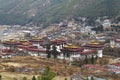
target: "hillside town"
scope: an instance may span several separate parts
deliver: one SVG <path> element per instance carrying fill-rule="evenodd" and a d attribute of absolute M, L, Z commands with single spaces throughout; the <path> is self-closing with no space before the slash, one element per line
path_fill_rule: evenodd
<path fill-rule="evenodd" d="M 99 17 L 94 21 L 93 21 L 86 17 L 79 17 L 78 20 L 65 20 L 61 22 L 54 24 L 49 25 L 49 27 L 45 28 L 43 28 L 36 26 L 32 24 L 27 24 L 26 26 L 16 25 L 0 25 L 0 75 L 2 75 L 2 79 L 0 79 L 1 80 L 7 80 L 4 74 L 11 73 L 11 75 L 16 73 L 18 74 L 33 75 L 37 76 L 40 72 L 43 72 L 46 66 L 49 66 L 52 71 L 56 73 L 57 76 L 56 76 L 54 80 L 93 80 L 106 80 L 119 80 L 120 78 L 120 22 L 116 21 L 114 21 L 111 19 L 105 16 L 106 17 Z M 11 78 L 16 78 L 16 79 L 13 80 L 20 80 L 15 77 L 14 76 Z M 24 77 L 26 76 L 21 76 Z M 61 77 L 63 78 L 58 78 Z"/>

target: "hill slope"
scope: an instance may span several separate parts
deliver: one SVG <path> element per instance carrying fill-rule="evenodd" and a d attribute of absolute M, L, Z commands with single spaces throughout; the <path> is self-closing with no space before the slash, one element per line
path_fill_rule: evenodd
<path fill-rule="evenodd" d="M 47 24 L 56 22 L 60 22 L 59 21 L 67 18 L 68 19 L 72 17 L 83 16 L 101 16 L 106 15 L 111 16 L 115 16 L 120 14 L 120 8 L 119 3 L 120 5 L 120 0 L 0 0 L 0 24 L 19 24 L 23 25 L 27 23 L 32 22 L 36 24 Z"/>

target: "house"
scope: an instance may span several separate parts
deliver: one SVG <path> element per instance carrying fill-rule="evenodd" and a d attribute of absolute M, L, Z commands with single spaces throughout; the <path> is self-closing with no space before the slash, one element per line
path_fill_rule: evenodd
<path fill-rule="evenodd" d="M 40 44 L 44 42 L 40 37 L 34 37 L 28 41 L 31 42 L 33 46 L 38 46 L 36 47 L 41 48 Z"/>
<path fill-rule="evenodd" d="M 47 54 L 45 54 L 46 52 L 46 50 L 42 49 L 41 50 L 39 49 L 28 48 L 27 50 L 29 55 L 34 56 L 42 56 L 40 57 L 44 58 L 46 57 L 47 59 Z"/>
<path fill-rule="evenodd" d="M 39 35 L 40 38 L 47 37 L 47 33 L 45 32 L 41 32 Z"/>
<path fill-rule="evenodd" d="M 120 39 L 115 39 L 115 45 L 116 47 L 120 47 Z"/>
<path fill-rule="evenodd" d="M 109 19 L 105 19 L 103 22 L 103 24 L 102 24 L 104 29 L 108 29 L 111 28 L 111 21 Z"/>
<path fill-rule="evenodd" d="M 66 60 L 67 59 L 68 59 L 72 61 L 75 59 L 73 58 L 80 58 L 80 52 L 84 51 L 83 50 L 81 47 L 75 46 L 71 44 L 66 44 L 66 46 L 65 44 L 61 50 L 61 53 L 59 57 L 61 57 L 61 59 L 64 59 L 64 55 Z M 67 52 L 67 53 L 66 54 L 66 52 Z"/>
<path fill-rule="evenodd" d="M 2 49 L 0 54 L 0 58 L 11 58 L 13 53 L 13 50 L 6 49 Z"/>
<path fill-rule="evenodd" d="M 104 70 L 106 68 L 103 66 L 96 65 L 90 64 L 86 64 L 82 66 L 82 68 L 90 70 Z"/>
<path fill-rule="evenodd" d="M 104 43 L 102 43 L 92 40 L 94 41 L 89 42 L 84 45 L 83 44 L 84 49 L 92 49 L 97 50 L 97 51 L 96 55 L 101 58 L 102 58 L 103 54 L 102 51 L 103 53 L 102 47 L 103 49 Z"/>
<path fill-rule="evenodd" d="M 116 39 L 111 39 L 110 41 L 110 45 L 116 47 L 120 47 L 120 39 L 118 38 L 114 38 Z"/>
<path fill-rule="evenodd" d="M 2 53 L 0 57 L 3 58 L 11 58 L 12 57 L 12 53 Z"/>
<path fill-rule="evenodd" d="M 120 63 L 116 63 L 114 64 L 108 65 L 108 71 L 109 71 L 115 74 L 120 74 Z"/>
<path fill-rule="evenodd" d="M 97 54 L 97 50 L 89 49 L 84 49 L 80 54 L 80 58 L 85 58 L 86 54 L 89 59 L 90 57 L 91 59 L 92 55 L 96 55 Z"/>

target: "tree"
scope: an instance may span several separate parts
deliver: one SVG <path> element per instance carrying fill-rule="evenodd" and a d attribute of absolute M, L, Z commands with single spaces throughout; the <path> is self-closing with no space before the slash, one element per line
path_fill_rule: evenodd
<path fill-rule="evenodd" d="M 51 57 L 50 48 L 51 45 L 50 44 L 46 44 L 46 48 L 47 58 L 50 58 Z"/>
<path fill-rule="evenodd" d="M 52 48 L 54 50 L 52 51 L 57 51 L 57 48 L 54 44 Z"/>
<path fill-rule="evenodd" d="M 67 56 L 69 58 L 70 57 L 68 49 L 64 48 L 63 52 L 64 60 Z"/>
<path fill-rule="evenodd" d="M 83 66 L 82 65 L 82 61 L 80 59 L 79 63 L 79 67 Z"/>
<path fill-rule="evenodd" d="M 85 64 L 88 64 L 88 59 L 86 54 L 85 60 Z"/>
<path fill-rule="evenodd" d="M 22 80 L 27 80 L 26 76 L 25 78 L 24 76 Z"/>
<path fill-rule="evenodd" d="M 58 54 L 57 48 L 54 44 L 52 47 L 52 51 L 54 58 L 55 59 L 56 59 Z"/>
<path fill-rule="evenodd" d="M 63 52 L 64 60 L 66 56 L 66 52 L 64 50 Z"/>
<path fill-rule="evenodd" d="M 41 80 L 41 77 L 39 76 L 38 75 L 37 80 Z"/>
<path fill-rule="evenodd" d="M 92 54 L 91 63 L 94 64 L 94 56 Z"/>
<path fill-rule="evenodd" d="M 45 75 L 48 75 L 50 72 L 50 67 L 46 67 L 45 72 L 44 71 Z"/>
<path fill-rule="evenodd" d="M 70 55 L 68 49 L 65 49 L 65 51 L 66 57 L 70 58 Z"/>
<path fill-rule="evenodd" d="M 94 80 L 94 77 L 92 75 L 91 80 Z"/>
<path fill-rule="evenodd" d="M 88 80 L 89 80 L 88 76 L 87 79 Z"/>
<path fill-rule="evenodd" d="M 98 57 L 97 54 L 95 58 L 97 61 Z"/>
<path fill-rule="evenodd" d="M 54 78 L 56 74 L 53 72 L 51 72 L 49 67 L 46 67 L 45 71 L 44 72 L 41 76 L 41 80 L 53 80 L 53 78 Z"/>
<path fill-rule="evenodd" d="M 0 80 L 2 80 L 2 75 L 0 75 Z"/>
<path fill-rule="evenodd" d="M 67 78 L 63 79 L 66 80 L 67 80 Z"/>
<path fill-rule="evenodd" d="M 37 77 L 33 76 L 32 80 L 36 80 L 36 78 Z"/>
<path fill-rule="evenodd" d="M 47 58 L 51 58 L 51 52 L 48 50 L 46 50 L 47 56 Z"/>

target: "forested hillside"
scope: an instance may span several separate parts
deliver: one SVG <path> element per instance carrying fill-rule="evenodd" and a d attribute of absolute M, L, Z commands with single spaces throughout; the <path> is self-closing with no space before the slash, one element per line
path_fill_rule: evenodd
<path fill-rule="evenodd" d="M 0 0 L 0 24 L 19 24 L 23 25 L 31 22 L 35 24 L 49 24 L 58 22 L 64 19 L 68 19 L 73 18 L 80 16 L 96 17 L 97 16 L 106 16 L 114 17 L 120 14 L 120 0 Z"/>

